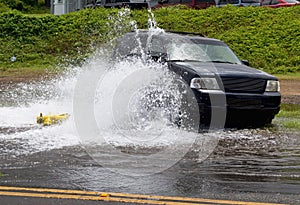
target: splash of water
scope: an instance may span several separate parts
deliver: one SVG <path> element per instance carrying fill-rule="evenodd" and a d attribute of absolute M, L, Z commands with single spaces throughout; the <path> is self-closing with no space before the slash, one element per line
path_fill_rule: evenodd
<path fill-rule="evenodd" d="M 76 128 L 85 149 L 99 164 L 114 171 L 128 175 L 142 175 L 160 172 L 170 167 L 183 158 L 186 153 L 194 146 L 202 147 L 198 160 L 204 160 L 218 143 L 215 137 L 197 134 L 199 123 L 198 104 L 192 92 L 180 77 L 168 70 L 167 65 L 149 60 L 142 58 L 134 56 L 112 63 L 107 62 L 103 59 L 95 65 L 88 68 L 79 77 L 75 89 L 73 105 Z M 141 44 L 137 44 L 137 49 L 141 48 Z M 181 118 L 178 124 L 177 118 Z M 149 32 L 150 37 L 153 32 Z M 116 160 L 111 160 L 112 156 Z M 126 166 L 120 162 L 125 162 Z"/>

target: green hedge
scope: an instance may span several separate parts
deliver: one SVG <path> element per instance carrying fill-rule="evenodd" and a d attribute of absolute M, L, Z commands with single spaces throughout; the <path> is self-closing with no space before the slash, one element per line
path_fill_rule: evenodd
<path fill-rule="evenodd" d="M 17 10 L 26 13 L 49 13 L 49 9 L 45 4 L 45 0 L 0 0 L 0 13 L 4 11 L 5 10 L 1 9 L 5 7 L 6 12 L 9 8 L 9 10 Z"/>
<path fill-rule="evenodd" d="M 54 66 L 61 62 L 80 63 L 98 46 L 102 43 L 121 33 L 128 31 L 132 27 L 130 21 L 136 21 L 139 28 L 148 28 L 148 12 L 144 10 L 133 11 L 129 14 L 120 13 L 120 10 L 99 8 L 100 9 L 87 9 L 59 16 L 47 15 L 36 17 L 30 16 L 14 11 L 4 12 L 0 14 L 0 64 L 1 69 L 32 66 L 44 68 Z M 202 33 L 206 36 L 223 40 L 234 50 L 241 59 L 247 59 L 253 67 L 273 73 L 300 72 L 300 6 L 276 9 L 253 7 L 238 8 L 231 6 L 220 8 L 213 7 L 203 10 L 194 10 L 179 6 L 158 9 L 154 11 L 155 17 L 159 27 L 167 30 L 184 31 Z M 11 56 L 16 56 L 18 61 L 11 63 L 10 61 Z M 0 13 L 2 7 L 0 3 Z"/>

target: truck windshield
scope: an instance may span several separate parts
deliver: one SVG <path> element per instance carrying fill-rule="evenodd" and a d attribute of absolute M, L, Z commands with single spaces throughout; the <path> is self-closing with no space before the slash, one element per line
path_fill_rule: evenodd
<path fill-rule="evenodd" d="M 228 46 L 221 44 L 205 44 L 197 42 L 189 41 L 190 42 L 178 43 L 179 42 L 174 43 L 174 42 L 167 45 L 167 51 L 169 59 L 169 60 L 174 61 L 174 60 L 185 61 L 185 60 L 190 61 L 213 62 L 239 64 L 241 64 L 241 62 L 238 58 Z"/>

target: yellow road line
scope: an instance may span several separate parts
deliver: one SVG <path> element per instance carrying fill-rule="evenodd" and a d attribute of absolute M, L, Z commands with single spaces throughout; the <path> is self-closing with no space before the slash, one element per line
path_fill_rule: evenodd
<path fill-rule="evenodd" d="M 14 187 L 5 186 L 0 186 L 0 190 L 5 191 L 10 191 L 8 192 L 0 192 L 0 195 L 15 194 L 12 196 L 18 196 L 18 194 L 22 194 L 27 196 L 31 195 L 33 197 L 48 197 L 53 198 L 51 197 L 58 198 L 56 197 L 62 198 L 73 197 L 77 199 L 88 200 L 95 200 L 125 202 L 136 203 L 140 203 L 161 204 L 162 201 L 164 205 L 165 204 L 181 204 L 202 203 L 223 204 L 246 205 L 283 205 L 281 204 L 268 203 L 256 202 L 232 201 L 228 200 L 206 199 L 202 198 L 192 198 L 164 196 L 150 195 L 131 194 L 123 193 L 101 192 L 90 191 L 74 190 L 53 189 L 39 188 Z M 44 192 L 46 194 L 40 194 Z M 108 197 L 102 197 L 106 195 Z M 39 193 L 32 193 L 37 192 Z"/>
<path fill-rule="evenodd" d="M 85 196 L 79 195 L 59 194 L 50 194 L 36 193 L 16 192 L 1 192 L 0 190 L 0 196 L 2 195 L 6 196 L 27 197 L 45 198 L 66 199 L 86 200 L 97 201 L 117 202 L 124 203 L 147 204 L 156 204 L 161 205 L 159 204 L 170 205 L 191 205 L 191 203 L 179 202 L 162 201 L 148 200 L 121 198 L 115 198 L 96 196 Z M 199 205 L 209 205 L 207 204 L 202 204 L 196 203 Z"/>

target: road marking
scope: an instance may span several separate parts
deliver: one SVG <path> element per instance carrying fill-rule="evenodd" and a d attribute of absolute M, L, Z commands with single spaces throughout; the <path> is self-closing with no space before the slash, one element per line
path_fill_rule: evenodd
<path fill-rule="evenodd" d="M 27 197 L 49 198 L 64 199 L 71 199 L 82 200 L 101 201 L 126 203 L 145 204 L 158 204 L 177 205 L 181 205 L 179 204 L 185 205 L 189 205 L 192 203 L 177 202 L 159 201 L 149 200 L 133 199 L 119 198 L 115 198 L 96 196 L 88 196 L 63 194 L 52 194 L 32 193 L 12 192 L 0 192 L 0 195 L 10 196 Z M 200 204 L 203 205 L 208 205 L 206 204 Z"/>
<path fill-rule="evenodd" d="M 0 195 L 7 196 L 32 197 L 47 198 L 66 199 L 89 200 L 97 201 L 118 202 L 130 203 L 149 204 L 161 204 L 174 205 L 203 204 L 217 204 L 248 205 L 284 205 L 280 204 L 257 202 L 253 202 L 235 201 L 226 200 L 210 199 L 200 198 L 178 197 L 165 196 L 149 195 L 131 194 L 123 193 L 101 192 L 90 191 L 74 190 L 53 189 L 39 188 L 13 187 L 4 186 L 0 186 Z"/>

